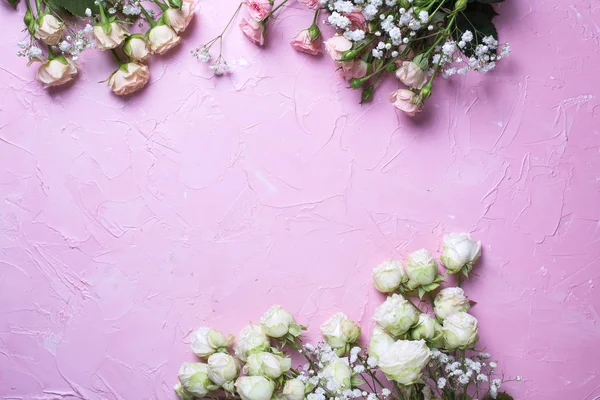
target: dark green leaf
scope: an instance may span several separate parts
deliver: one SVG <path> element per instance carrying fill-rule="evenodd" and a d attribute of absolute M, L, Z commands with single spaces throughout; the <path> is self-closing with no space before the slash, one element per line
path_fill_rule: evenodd
<path fill-rule="evenodd" d="M 496 400 L 514 400 L 512 396 L 511 396 L 505 392 L 499 392 L 497 395 Z M 483 399 L 486 400 L 493 400 L 493 399 L 489 394 Z"/>
<path fill-rule="evenodd" d="M 17 5 L 19 0 L 7 0 L 9 4 L 14 5 L 12 6 L 16 6 Z"/>
<path fill-rule="evenodd" d="M 475 0 L 476 2 L 486 4 L 497 3 L 501 3 L 505 1 L 503 0 Z"/>
<path fill-rule="evenodd" d="M 465 11 L 457 14 L 456 23 L 456 28 L 453 32 L 454 39 L 459 42 L 463 33 L 468 30 L 473 33 L 473 40 L 463 50 L 464 54 L 469 57 L 473 55 L 475 47 L 482 42 L 483 37 L 488 36 L 492 36 L 497 40 L 498 34 L 492 20 L 497 14 L 493 7 L 489 4 L 477 3 L 470 3 Z"/>
<path fill-rule="evenodd" d="M 52 4 L 61 8 L 65 10 L 74 15 L 81 17 L 86 17 L 85 12 L 87 8 L 92 10 L 93 14 L 97 14 L 97 6 L 94 4 L 95 0 L 52 0 Z"/>

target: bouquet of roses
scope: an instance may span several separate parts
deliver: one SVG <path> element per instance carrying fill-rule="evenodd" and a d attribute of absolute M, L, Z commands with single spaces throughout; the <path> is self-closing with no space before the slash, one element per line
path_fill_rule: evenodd
<path fill-rule="evenodd" d="M 259 323 L 245 326 L 236 338 L 207 327 L 197 329 L 191 336 L 191 349 L 202 361 L 185 363 L 181 366 L 175 391 L 180 398 L 186 400 L 205 398 L 256 400 L 344 400 L 360 398 L 370 400 L 467 400 L 512 399 L 511 395 L 498 391 L 505 381 L 503 376 L 497 377 L 497 365 L 490 355 L 476 350 L 478 339 L 478 320 L 468 313 L 471 303 L 460 287 L 449 287 L 441 290 L 434 296 L 444 278 L 439 275 L 437 260 L 425 249 L 409 254 L 404 265 L 394 260 L 384 262 L 373 270 L 373 282 L 377 290 L 387 295 L 386 299 L 376 310 L 372 318 L 376 323 L 367 346 L 360 346 L 361 327 L 339 311 L 320 326 L 324 341 L 317 344 L 302 343 L 301 336 L 306 327 L 299 325 L 291 314 L 275 304 L 261 318 Z M 481 251 L 481 244 L 465 233 L 447 235 L 444 240 L 444 250 L 441 260 L 448 273 L 468 276 Z M 286 350 L 295 351 L 307 360 L 304 364 L 295 369 Z M 420 299 L 426 297 L 430 304 Z"/>
<path fill-rule="evenodd" d="M 388 74 L 394 74 L 406 87 L 391 93 L 390 98 L 395 107 L 412 116 L 421 111 L 424 103 L 431 95 L 435 78 L 440 75 L 446 78 L 456 74 L 464 75 L 470 70 L 485 73 L 495 68 L 497 62 L 510 54 L 509 44 L 499 45 L 498 33 L 491 19 L 498 14 L 490 3 L 500 3 L 504 0 L 297 0 L 315 12 L 312 25 L 298 34 L 290 43 L 296 50 L 313 56 L 321 53 L 323 45 L 344 79 L 348 80 L 351 88 L 362 90 L 361 102 L 371 101 L 380 80 Z M 241 21 L 240 28 L 253 43 L 263 46 L 268 22 L 287 0 L 274 7 L 274 0 L 244 0 L 249 14 Z M 326 23 L 335 28 L 336 34 L 324 41 L 318 23 L 319 12 L 327 13 Z M 222 41 L 222 34 L 193 53 L 201 60 L 207 62 L 211 60 L 209 50 L 216 40 Z M 221 54 L 212 68 L 218 76 L 228 70 Z"/>
<path fill-rule="evenodd" d="M 77 61 L 84 50 L 96 47 L 101 50 L 111 52 L 119 66 L 107 79 L 109 87 L 118 95 L 125 95 L 135 92 L 146 85 L 150 76 L 149 67 L 143 63 L 152 55 L 163 55 L 179 44 L 181 39 L 178 34 L 185 30 L 193 17 L 195 5 L 194 0 L 154 0 L 155 8 L 161 11 L 161 16 L 155 19 L 155 10 L 145 8 L 138 0 L 25 0 L 26 10 L 24 21 L 26 28 L 27 37 L 18 43 L 20 49 L 17 54 L 28 59 L 30 64 L 34 62 L 40 62 L 36 78 L 47 87 L 59 86 L 71 81 L 78 73 Z M 133 33 L 125 26 L 137 24 L 139 28 L 144 26 L 140 20 L 143 16 L 150 27 L 143 32 Z M 18 0 L 9 0 L 15 5 Z"/>

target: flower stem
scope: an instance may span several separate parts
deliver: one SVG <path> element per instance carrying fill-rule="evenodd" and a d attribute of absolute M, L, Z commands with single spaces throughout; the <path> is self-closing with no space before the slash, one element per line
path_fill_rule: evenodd
<path fill-rule="evenodd" d="M 119 65 L 122 65 L 123 63 L 115 49 L 111 49 L 111 53 L 115 59 L 117 61 Z"/>
<path fill-rule="evenodd" d="M 428 297 L 431 303 L 432 309 L 434 306 L 434 298 L 432 294 L 430 293 L 432 292 L 427 292 Z"/>
<path fill-rule="evenodd" d="M 313 25 L 316 25 L 316 23 L 320 10 L 321 9 L 316 9 L 315 12 L 313 20 Z"/>
<path fill-rule="evenodd" d="M 161 2 L 158 0 L 153 0 L 156 5 L 163 11 L 167 10 L 169 7 L 165 4 Z"/>
<path fill-rule="evenodd" d="M 275 12 L 285 5 L 288 1 L 289 0 L 284 0 L 274 9 L 273 9 L 269 15 L 269 17 L 273 16 Z M 316 16 L 315 19 L 316 21 Z M 318 13 L 318 10 L 317 11 Z"/>
<path fill-rule="evenodd" d="M 425 313 L 407 296 L 405 296 L 405 297 L 410 304 L 417 310 L 421 313 Z"/>
<path fill-rule="evenodd" d="M 140 3 L 139 5 L 141 10 L 144 15 L 144 16 L 149 23 L 152 28 L 156 26 L 157 24 L 157 23 L 151 15 Z"/>

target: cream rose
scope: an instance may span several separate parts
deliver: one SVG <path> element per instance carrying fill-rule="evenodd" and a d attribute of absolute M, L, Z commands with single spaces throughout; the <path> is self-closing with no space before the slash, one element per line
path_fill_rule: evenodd
<path fill-rule="evenodd" d="M 476 318 L 465 312 L 456 312 L 447 317 L 443 322 L 443 327 L 442 327 L 445 346 L 448 350 L 461 349 L 468 349 L 473 347 L 478 341 L 478 322 Z"/>
<path fill-rule="evenodd" d="M 452 233 L 444 237 L 444 250 L 442 255 L 440 258 L 442 262 L 447 268 L 449 273 L 454 274 L 459 273 L 464 267 L 467 274 L 471 270 L 473 265 L 479 258 L 481 254 L 481 242 L 472 240 L 470 234 L 466 233 Z"/>
<path fill-rule="evenodd" d="M 380 326 L 385 329 L 394 336 L 400 336 L 409 331 L 411 327 L 417 323 L 419 317 L 413 306 L 402 296 L 398 294 L 394 294 L 388 297 L 387 298 L 384 303 L 377 308 L 373 316 L 373 320 Z"/>
<path fill-rule="evenodd" d="M 241 330 L 234 344 L 234 350 L 237 357 L 243 361 L 246 361 L 249 354 L 266 350 L 271 347 L 269 340 L 263 329 L 258 325 L 248 325 Z"/>
<path fill-rule="evenodd" d="M 291 379 L 285 382 L 282 393 L 283 400 L 304 400 L 305 394 L 305 384 L 299 379 Z"/>
<path fill-rule="evenodd" d="M 237 379 L 235 386 L 240 397 L 244 400 L 270 400 L 274 391 L 274 383 L 270 380 L 262 376 L 244 376 Z"/>
<path fill-rule="evenodd" d="M 221 348 L 225 348 L 231 344 L 233 337 L 226 338 L 224 334 L 216 330 L 205 327 L 201 327 L 191 334 L 191 345 L 192 351 L 199 357 L 204 358 L 213 354 Z"/>
<path fill-rule="evenodd" d="M 190 393 L 186 391 L 180 383 L 177 383 L 173 388 L 177 396 L 182 400 L 194 400 L 194 398 Z"/>
<path fill-rule="evenodd" d="M 179 33 L 184 31 L 188 26 L 193 18 L 194 14 L 195 4 L 193 0 L 185 0 L 182 4 L 181 8 L 168 8 L 164 13 L 164 20 L 175 32 Z"/>
<path fill-rule="evenodd" d="M 400 262 L 395 260 L 388 260 L 378 265 L 372 272 L 373 283 L 377 290 L 383 293 L 390 293 L 395 291 L 406 278 Z"/>
<path fill-rule="evenodd" d="M 207 395 L 209 391 L 219 389 L 208 377 L 208 365 L 201 363 L 183 363 L 178 374 L 178 378 L 180 383 L 187 393 L 197 397 L 203 397 Z"/>
<path fill-rule="evenodd" d="M 149 57 L 150 53 L 147 43 L 144 36 L 139 34 L 134 34 L 127 38 L 123 47 L 123 51 L 128 57 L 134 61 L 140 62 L 144 61 Z"/>
<path fill-rule="evenodd" d="M 71 60 L 61 56 L 47 61 L 39 66 L 37 73 L 37 80 L 45 85 L 45 87 L 52 87 L 64 84 L 72 80 L 76 76 L 78 72 L 76 64 Z"/>
<path fill-rule="evenodd" d="M 350 344 L 356 342 L 360 335 L 361 330 L 359 326 L 352 321 L 348 319 L 346 315 L 340 312 L 334 314 L 331 318 L 321 325 L 320 329 L 322 334 L 330 346 L 335 349 L 339 356 L 346 351 Z"/>
<path fill-rule="evenodd" d="M 149 79 L 150 75 L 148 67 L 144 65 L 132 62 L 122 65 L 118 70 L 113 73 L 109 79 L 108 84 L 116 95 L 128 95 L 140 89 L 146 85 Z"/>
<path fill-rule="evenodd" d="M 239 368 L 237 361 L 231 356 L 225 353 L 215 353 L 208 358 L 208 376 L 213 383 L 221 387 L 228 382 L 232 381 L 238 376 Z"/>
<path fill-rule="evenodd" d="M 93 34 L 95 38 L 97 43 L 97 47 L 102 50 L 106 50 L 113 49 L 119 46 L 125 39 L 129 34 L 128 30 L 126 29 L 118 23 L 114 22 L 109 23 L 97 25 L 93 27 Z"/>
<path fill-rule="evenodd" d="M 153 53 L 157 54 L 162 55 L 166 53 L 171 49 L 175 47 L 179 44 L 181 39 L 173 29 L 170 26 L 162 24 L 164 25 L 157 25 L 149 30 L 147 34 L 149 47 Z"/>
<path fill-rule="evenodd" d="M 352 370 L 348 364 L 348 358 L 337 358 L 332 361 L 328 363 L 325 367 L 322 372 L 324 378 L 329 382 L 333 382 L 335 388 L 331 388 L 334 393 L 338 390 L 342 391 L 351 387 L 352 375 Z"/>
<path fill-rule="evenodd" d="M 421 111 L 421 103 L 419 97 L 414 93 L 410 90 L 404 89 L 400 89 L 393 92 L 390 96 L 390 100 L 396 108 L 404 112 L 410 116 L 414 116 Z"/>
<path fill-rule="evenodd" d="M 339 35 L 334 35 L 328 39 L 324 42 L 325 50 L 334 61 L 339 61 L 342 57 L 344 53 L 352 48 L 352 42 L 343 36 Z"/>
<path fill-rule="evenodd" d="M 421 373 L 431 357 L 431 352 L 424 340 L 413 341 L 403 340 L 398 340 L 379 360 L 379 367 L 389 380 L 393 380 L 403 385 L 410 385 L 414 383 L 421 377 Z"/>
<path fill-rule="evenodd" d="M 279 338 L 284 336 L 289 332 L 295 336 L 299 335 L 301 330 L 291 313 L 285 310 L 278 305 L 274 305 L 261 317 L 260 322 L 264 332 L 270 337 Z"/>
<path fill-rule="evenodd" d="M 39 39 L 48 45 L 56 45 L 62 37 L 62 31 L 65 25 L 61 22 L 54 16 L 50 14 L 44 14 L 38 18 L 35 25 L 35 29 L 34 34 L 35 38 Z"/>
<path fill-rule="evenodd" d="M 380 359 L 382 355 L 388 352 L 391 347 L 394 343 L 394 339 L 390 336 L 379 326 L 375 326 L 372 332 L 369 345 L 369 355 L 375 357 L 376 359 Z"/>
<path fill-rule="evenodd" d="M 409 281 L 409 285 L 412 289 L 418 286 L 425 286 L 433 283 L 438 273 L 438 264 L 432 254 L 425 249 L 421 249 L 408 255 L 405 266 Z"/>
<path fill-rule="evenodd" d="M 248 356 L 247 361 L 244 367 L 244 372 L 246 375 L 257 376 L 264 376 L 271 379 L 277 379 L 291 368 L 291 358 L 283 357 L 267 352 L 260 352 L 258 353 L 253 353 Z"/>
<path fill-rule="evenodd" d="M 426 314 L 420 314 L 418 323 L 413 329 L 411 333 L 412 340 L 418 340 L 422 339 L 433 346 L 438 348 L 442 346 L 443 342 L 443 336 L 442 327 L 438 321 L 434 318 Z"/>
<path fill-rule="evenodd" d="M 464 293 L 463 289 L 456 287 L 449 287 L 441 290 L 436 296 L 434 302 L 434 311 L 437 317 L 442 320 L 445 319 L 452 314 L 458 312 L 467 312 L 470 307 L 470 302 Z"/>
<path fill-rule="evenodd" d="M 403 83 L 407 86 L 416 89 L 420 89 L 426 84 L 428 80 L 426 72 L 421 69 L 417 63 L 410 61 L 403 61 L 401 66 L 396 72 L 396 77 Z"/>

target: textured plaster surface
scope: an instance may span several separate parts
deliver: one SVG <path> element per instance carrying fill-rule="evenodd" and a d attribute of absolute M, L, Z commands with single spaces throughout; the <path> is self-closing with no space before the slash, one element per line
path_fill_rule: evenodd
<path fill-rule="evenodd" d="M 514 54 L 492 74 L 438 82 L 424 114 L 413 120 L 396 113 L 386 100 L 396 83 L 389 81 L 370 105 L 360 106 L 357 98 L 336 75 L 331 60 L 297 54 L 286 44 L 296 32 L 310 24 L 311 14 L 293 2 L 270 27 L 269 43 L 263 52 L 250 45 L 235 28 L 226 36 L 225 56 L 237 67 L 231 76 L 217 79 L 188 52 L 220 30 L 237 4 L 234 0 L 205 0 L 181 48 L 168 57 L 151 61 L 152 82 L 140 95 L 125 99 L 113 97 L 101 82 L 115 68 L 109 56 L 92 51 L 81 61 L 82 73 L 71 87 L 46 92 L 33 79 L 35 70 L 16 57 L 16 42 L 23 38 L 21 14 L 0 6 L 0 345 L 0 399 L 78 399 L 101 400 L 173 399 L 172 388 L 180 362 L 194 359 L 188 348 L 190 331 L 205 324 L 233 334 L 276 302 L 290 309 L 317 339 L 319 324 L 340 309 L 371 330 L 370 314 L 383 300 L 370 284 L 370 269 L 379 262 L 424 247 L 439 255 L 443 233 L 467 230 L 484 243 L 484 255 L 465 291 L 478 303 L 472 311 L 481 321 L 481 343 L 510 375 L 523 375 L 523 382 L 507 387 L 519 399 L 597 399 L 600 395 L 598 314 L 600 310 L 600 4 L 593 0 L 522 0 L 503 3 L 497 20 L 502 41 L 511 41 Z"/>

